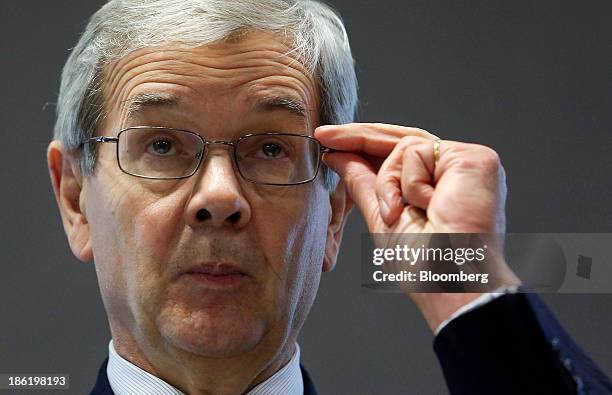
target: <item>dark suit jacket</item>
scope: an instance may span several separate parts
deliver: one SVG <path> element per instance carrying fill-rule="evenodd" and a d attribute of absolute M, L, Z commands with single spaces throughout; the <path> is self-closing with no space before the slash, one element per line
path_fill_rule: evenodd
<path fill-rule="evenodd" d="M 517 293 L 504 295 L 451 321 L 434 339 L 434 349 L 438 357 L 451 394 L 594 394 L 612 394 L 612 385 L 609 380 L 570 338 L 536 294 L 528 293 Z"/>
<path fill-rule="evenodd" d="M 434 338 L 434 349 L 439 359 L 451 394 L 488 395 L 515 395 L 612 394 L 612 385 L 609 380 L 570 338 L 536 294 L 518 293 L 504 295 L 453 320 Z M 112 395 L 106 372 L 106 359 L 100 369 L 97 382 L 91 394 L 96 395 Z M 304 384 L 305 395 L 317 395 L 307 371 L 301 366 Z M 412 393 L 408 387 L 406 393 Z"/>
<path fill-rule="evenodd" d="M 107 375 L 106 370 L 108 359 L 107 357 L 102 364 L 99 370 L 97 380 L 95 386 L 91 391 L 90 395 L 114 395 L 109 383 Z M 318 395 L 311 380 L 306 370 L 300 365 L 304 386 L 304 395 Z"/>

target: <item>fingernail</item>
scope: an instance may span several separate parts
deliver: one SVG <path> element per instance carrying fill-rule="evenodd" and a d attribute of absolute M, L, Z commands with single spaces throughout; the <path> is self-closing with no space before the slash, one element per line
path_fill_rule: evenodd
<path fill-rule="evenodd" d="M 322 131 L 326 130 L 331 129 L 335 126 L 333 125 L 322 125 L 315 128 L 318 130 L 324 130 Z"/>
<path fill-rule="evenodd" d="M 327 161 L 326 154 L 323 154 L 321 158 L 321 162 L 328 167 L 330 167 Z"/>

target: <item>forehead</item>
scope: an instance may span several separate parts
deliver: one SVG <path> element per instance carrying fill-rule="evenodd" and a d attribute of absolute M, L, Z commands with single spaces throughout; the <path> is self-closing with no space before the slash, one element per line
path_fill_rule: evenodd
<path fill-rule="evenodd" d="M 319 97 L 318 86 L 315 79 L 287 41 L 272 32 L 253 31 L 214 43 L 193 48 L 188 48 L 172 45 L 139 49 L 108 65 L 105 70 L 104 94 L 109 116 L 113 121 L 125 124 L 135 114 L 152 108 L 192 114 L 226 109 L 246 108 L 263 112 L 281 110 L 313 122 L 318 122 L 318 111 Z"/>

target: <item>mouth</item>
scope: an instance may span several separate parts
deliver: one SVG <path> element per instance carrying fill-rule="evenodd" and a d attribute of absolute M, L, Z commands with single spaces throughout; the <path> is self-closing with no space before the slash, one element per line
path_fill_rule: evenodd
<path fill-rule="evenodd" d="M 240 269 L 235 265 L 226 263 L 211 262 L 200 264 L 188 269 L 184 274 L 197 284 L 209 289 L 225 289 L 238 287 L 249 279 L 250 277 L 246 272 Z"/>

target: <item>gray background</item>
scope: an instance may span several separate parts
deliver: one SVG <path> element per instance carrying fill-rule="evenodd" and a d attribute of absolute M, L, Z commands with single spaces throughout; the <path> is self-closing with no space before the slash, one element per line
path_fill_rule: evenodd
<path fill-rule="evenodd" d="M 509 177 L 508 230 L 514 232 L 612 232 L 612 211 L 608 192 L 612 190 L 612 83 L 612 31 L 607 20 L 612 10 L 608 1 L 578 3 L 485 1 L 462 2 L 333 0 L 345 20 L 357 62 L 361 100 L 360 119 L 424 127 L 447 139 L 478 142 L 492 146 L 500 153 Z M 91 0 L 17 1 L 1 0 L 0 5 L 2 92 L 0 96 L 0 124 L 2 128 L 0 238 L 2 271 L 0 285 L 0 373 L 70 373 L 72 393 L 86 393 L 94 381 L 99 364 L 105 356 L 109 335 L 92 265 L 79 263 L 70 253 L 53 198 L 45 162 L 45 149 L 51 135 L 54 113 L 53 103 L 56 99 L 61 68 L 88 16 L 104 2 Z M 415 309 L 403 295 L 376 294 L 360 290 L 359 235 L 366 229 L 355 211 L 349 223 L 336 271 L 324 276 L 318 298 L 300 340 L 304 362 L 321 393 L 382 394 L 444 394 L 446 388 L 431 346 L 433 337 Z M 575 339 L 609 375 L 612 370 L 612 295 L 546 295 L 545 300 Z"/>

